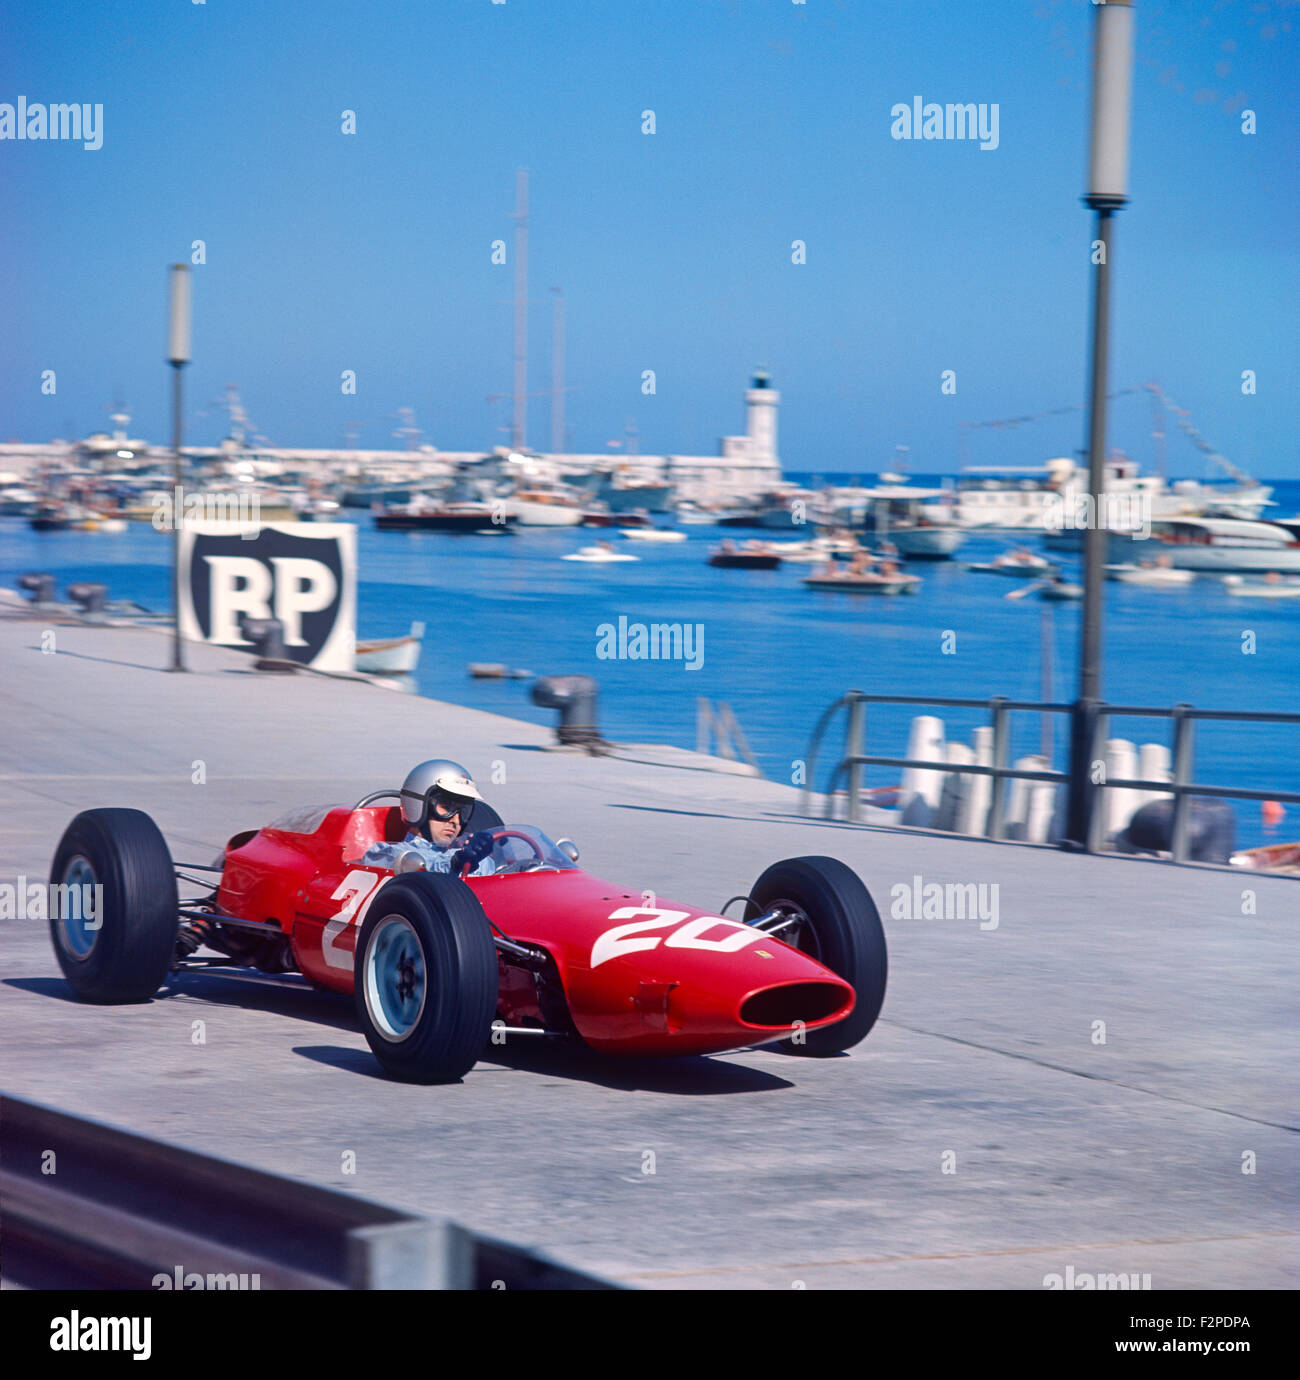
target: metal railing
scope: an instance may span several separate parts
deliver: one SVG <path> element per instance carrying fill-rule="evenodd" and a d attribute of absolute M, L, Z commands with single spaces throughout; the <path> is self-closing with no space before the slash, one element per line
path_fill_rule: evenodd
<path fill-rule="evenodd" d="M 757 774 L 761 774 L 761 769 L 739 724 L 730 705 L 720 701 L 715 704 L 706 697 L 697 697 L 696 752 L 702 755 L 713 755 L 716 740 L 716 755 L 727 760 L 743 760 Z"/>
<path fill-rule="evenodd" d="M 517 1245 L 472 1231 L 452 1221 L 432 1219 L 175 1146 L 0 1093 L 0 1194 L 4 1208 L 4 1272 L 6 1283 L 31 1288 L 57 1288 L 474 1289 L 609 1289 L 617 1286 Z"/>
<path fill-rule="evenodd" d="M 851 690 L 825 710 L 814 729 L 806 757 L 806 777 L 801 799 L 802 813 L 809 814 L 810 797 L 815 791 L 817 757 L 824 738 L 837 712 L 847 709 L 845 749 L 827 785 L 824 818 L 832 818 L 839 782 L 847 776 L 847 820 L 860 822 L 863 766 L 911 768 L 993 778 L 986 838 L 1004 839 L 1005 781 L 1022 780 L 1069 785 L 1069 773 L 1015 768 L 1007 766 L 1010 745 L 1009 716 L 1013 712 L 1074 715 L 1077 705 L 1013 700 L 998 696 L 982 699 L 870 694 Z M 1092 801 L 1089 819 L 1088 852 L 1101 852 L 1104 842 L 1105 815 L 1100 806 L 1101 793 L 1110 789 L 1134 789 L 1173 797 L 1170 851 L 1174 861 L 1186 861 L 1188 848 L 1188 803 L 1191 796 L 1300 804 L 1300 792 L 1202 784 L 1193 781 L 1196 721 L 1216 721 L 1300 725 L 1300 714 L 1205 710 L 1181 703 L 1170 708 L 1117 705 L 1096 703 L 1090 760 L 1104 763 L 1111 718 L 1119 716 L 1173 720 L 1172 780 L 1118 777 L 1086 782 Z M 865 753 L 866 707 L 870 704 L 986 710 L 992 734 L 991 765 L 914 759 Z"/>

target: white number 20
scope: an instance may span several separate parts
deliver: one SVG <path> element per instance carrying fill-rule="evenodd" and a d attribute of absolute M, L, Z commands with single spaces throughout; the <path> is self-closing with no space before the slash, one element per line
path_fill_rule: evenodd
<path fill-rule="evenodd" d="M 734 952 L 762 937 L 761 932 L 743 924 L 715 916 L 699 916 L 678 928 L 666 937 L 645 935 L 645 931 L 670 927 L 688 918 L 688 912 L 650 907 L 626 906 L 611 912 L 609 918 L 619 920 L 640 916 L 651 917 L 616 926 L 598 936 L 592 948 L 590 966 L 594 968 L 613 958 L 654 948 L 663 943 L 665 947 L 701 949 L 716 952 Z M 720 939 L 707 939 L 702 937 L 706 932 L 720 926 L 729 929 L 731 933 Z"/>

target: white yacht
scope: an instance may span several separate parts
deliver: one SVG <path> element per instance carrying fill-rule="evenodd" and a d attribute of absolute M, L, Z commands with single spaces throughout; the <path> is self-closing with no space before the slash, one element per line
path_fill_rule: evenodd
<path fill-rule="evenodd" d="M 1271 571 L 1288 572 L 1300 571 L 1300 541 L 1286 527 L 1266 522 L 1219 518 L 1178 518 L 1155 521 L 1149 541 L 1134 543 L 1134 551 L 1150 550 L 1168 558 L 1169 565 L 1176 569 L 1222 573 Z"/>

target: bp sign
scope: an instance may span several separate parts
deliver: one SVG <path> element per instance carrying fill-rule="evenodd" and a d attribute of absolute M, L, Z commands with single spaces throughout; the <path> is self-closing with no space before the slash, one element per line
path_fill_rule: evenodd
<path fill-rule="evenodd" d="M 181 629 L 184 638 L 246 649 L 252 646 L 239 631 L 240 616 L 278 619 L 283 626 L 285 651 L 290 658 L 322 670 L 354 670 L 356 587 L 356 528 L 352 524 L 280 523 L 259 525 L 228 523 L 185 522 L 180 533 Z"/>

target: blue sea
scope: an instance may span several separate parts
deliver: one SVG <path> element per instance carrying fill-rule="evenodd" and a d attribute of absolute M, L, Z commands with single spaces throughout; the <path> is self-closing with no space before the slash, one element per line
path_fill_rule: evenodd
<path fill-rule="evenodd" d="M 368 515 L 358 514 L 358 637 L 400 636 L 418 618 L 429 626 L 416 679 L 417 693 L 536 722 L 552 724 L 556 715 L 530 701 L 531 680 L 472 680 L 465 669 L 470 662 L 498 662 L 537 674 L 584 673 L 599 681 L 601 731 L 611 740 L 695 745 L 697 697 L 729 703 L 766 776 L 788 782 L 807 753 L 812 729 L 825 708 L 850 689 L 886 694 L 1039 700 L 1043 686 L 1042 643 L 1050 638 L 1053 699 L 1075 698 L 1080 605 L 1006 598 L 1021 582 L 965 571 L 962 563 L 988 560 L 1011 544 L 1004 537 L 970 537 L 956 562 L 908 564 L 924 581 L 916 596 L 864 597 L 806 589 L 800 582 L 810 567 L 791 564 L 772 572 L 716 570 L 705 561 L 720 538 L 756 535 L 689 526 L 681 544 L 650 546 L 610 536 L 617 547 L 640 557 L 636 563 L 601 565 L 564 562 L 560 557 L 609 534 L 585 529 L 534 529 L 493 537 L 375 531 Z M 1103 698 L 1118 704 L 1293 712 L 1300 707 L 1300 602 L 1234 599 L 1215 578 L 1171 592 L 1105 584 Z M 0 519 L 0 584 L 11 587 L 24 571 L 49 570 L 60 585 L 91 579 L 160 612 L 170 609 L 170 538 L 141 523 L 122 534 L 33 532 L 24 519 Z M 1196 780 L 1209 784 L 1300 791 L 1300 727 L 1199 724 Z M 692 671 L 680 661 L 601 659 L 599 628 L 623 617 L 631 623 L 683 623 L 702 629 L 702 665 Z M 871 707 L 867 751 L 902 756 L 913 708 Z M 1112 736 L 1170 743 L 1168 721 L 1122 719 L 1112 725 Z M 1039 750 L 1039 717 L 1025 712 L 1013 716 L 1014 755 Z M 1268 841 L 1254 803 L 1238 807 L 1238 846 Z M 969 742 L 971 728 L 988 720 L 980 711 L 936 710 L 953 735 Z M 1279 516 L 1300 512 L 1300 481 L 1279 481 L 1274 496 Z M 833 731 L 816 774 L 820 787 L 844 737 Z M 1300 837 L 1300 806 L 1292 806 L 1277 838 Z M 1065 719 L 1055 733 L 1055 766 L 1065 766 Z M 867 775 L 869 785 L 892 784 L 897 773 L 878 768 Z M 413 754 L 448 752 L 453 744 L 410 744 Z M 1069 579 L 1078 563 L 1060 556 Z"/>

